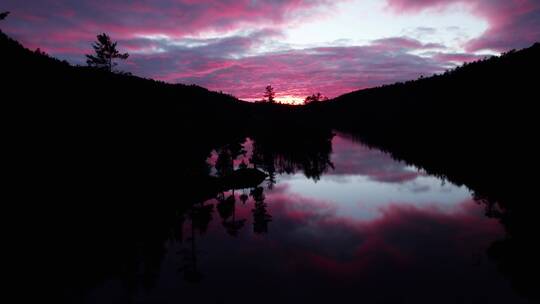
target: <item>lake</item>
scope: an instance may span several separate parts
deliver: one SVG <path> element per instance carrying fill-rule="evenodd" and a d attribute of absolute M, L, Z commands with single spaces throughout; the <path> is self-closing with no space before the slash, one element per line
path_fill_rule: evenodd
<path fill-rule="evenodd" d="M 286 147 L 274 149 L 254 139 L 247 139 L 240 145 L 214 150 L 207 159 L 209 175 L 224 176 L 241 168 L 256 168 L 270 175 L 259 185 L 243 189 L 228 189 L 195 204 L 184 212 L 177 213 L 166 237 L 139 243 L 133 247 L 137 257 L 130 262 L 131 268 L 119 274 L 110 275 L 81 295 L 81 303 L 275 303 L 283 302 L 320 303 L 362 302 L 367 303 L 528 303 L 519 296 L 488 254 L 491 246 L 505 236 L 505 230 L 498 220 L 486 217 L 484 204 L 475 201 L 470 190 L 430 175 L 417 168 L 395 160 L 385 153 L 368 147 L 342 134 L 337 134 L 321 149 L 313 149 L 308 153 L 283 152 Z M 304 159 L 299 154 L 310 156 Z"/>

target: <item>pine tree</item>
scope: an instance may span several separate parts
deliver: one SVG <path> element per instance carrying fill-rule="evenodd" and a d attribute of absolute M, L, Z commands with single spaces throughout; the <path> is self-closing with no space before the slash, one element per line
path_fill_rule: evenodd
<path fill-rule="evenodd" d="M 275 103 L 275 93 L 274 88 L 270 85 L 266 87 L 264 95 L 265 101 L 266 101 L 270 103 Z"/>
<path fill-rule="evenodd" d="M 328 99 L 325 95 L 324 97 L 321 93 L 318 93 L 314 94 L 305 98 L 304 103 L 304 104 L 308 105 L 306 104 L 318 103 L 323 101 L 327 101 Z"/>
<path fill-rule="evenodd" d="M 112 72 L 113 68 L 118 64 L 113 61 L 116 59 L 126 60 L 130 55 L 127 53 L 121 54 L 116 48 L 118 42 L 112 42 L 110 38 L 107 34 L 103 33 L 104 34 L 97 35 L 97 40 L 92 46 L 95 52 L 95 55 L 86 55 L 87 59 L 87 64 L 92 67 L 106 70 Z"/>

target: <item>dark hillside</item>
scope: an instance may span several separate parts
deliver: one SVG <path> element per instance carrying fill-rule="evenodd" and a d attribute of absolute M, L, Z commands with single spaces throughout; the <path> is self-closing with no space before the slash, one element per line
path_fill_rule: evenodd
<path fill-rule="evenodd" d="M 155 193 L 166 194 L 156 189 L 171 189 L 170 184 L 178 184 L 178 179 L 198 170 L 204 165 L 205 157 L 212 147 L 243 133 L 246 126 L 239 123 L 243 117 L 248 117 L 249 106 L 233 97 L 209 91 L 198 86 L 173 85 L 118 73 L 109 73 L 85 67 L 75 67 L 41 53 L 30 51 L 0 32 L 0 56 L 2 101 L 7 130 L 6 147 L 8 153 L 13 156 L 11 164 L 15 168 L 12 182 L 30 187 L 40 187 L 32 195 L 38 192 L 43 199 L 53 195 L 57 202 L 71 201 L 76 197 L 78 201 L 92 201 L 99 197 L 102 202 L 127 201 L 116 196 L 125 195 L 142 200 L 148 195 L 155 198 Z"/>
<path fill-rule="evenodd" d="M 538 132 L 538 72 L 540 68 L 540 43 L 527 49 L 509 52 L 503 55 L 468 64 L 454 70 L 428 78 L 350 93 L 337 98 L 317 111 L 335 127 L 352 133 L 366 142 L 389 151 L 397 157 L 425 168 L 434 173 L 448 177 L 459 184 L 465 184 L 481 193 L 513 197 L 514 193 L 502 193 L 508 187 L 498 188 L 498 193 L 493 193 L 493 183 L 507 185 L 516 181 L 525 174 L 535 161 L 533 152 Z"/>
<path fill-rule="evenodd" d="M 375 147 L 386 151 L 396 158 L 425 169 L 430 173 L 446 178 L 457 184 L 463 184 L 472 189 L 485 208 L 486 215 L 499 220 L 507 232 L 506 237 L 492 245 L 488 252 L 502 273 L 509 278 L 515 288 L 532 299 L 538 299 L 538 291 L 531 278 L 536 276 L 540 268 L 536 243 L 538 236 L 537 214 L 540 209 L 537 201 L 535 181 L 538 153 L 537 143 L 539 126 L 538 94 L 540 63 L 540 43 L 527 49 L 509 52 L 504 55 L 465 65 L 455 70 L 428 78 L 346 94 L 325 105 L 318 105 L 308 110 L 320 121 L 328 121 L 331 126 L 349 133 L 358 139 Z"/>
<path fill-rule="evenodd" d="M 300 110 L 295 107 L 276 104 L 253 104 L 241 101 L 229 95 L 213 92 L 200 87 L 165 83 L 121 73 L 113 73 L 86 67 L 76 67 L 37 51 L 30 51 L 0 31 L 0 58 L 3 104 L 7 118 L 8 150 L 13 157 L 17 183 L 43 187 L 41 195 L 48 193 L 55 196 L 58 201 L 69 201 L 75 196 L 84 201 L 99 197 L 107 203 L 114 199 L 113 195 L 128 194 L 139 202 L 147 196 L 155 200 L 158 192 L 166 200 L 171 200 L 171 192 L 177 193 L 180 182 L 204 175 L 207 169 L 205 160 L 212 148 L 258 134 L 280 134 L 284 142 L 294 142 L 297 136 L 315 137 L 318 132 L 305 131 L 313 129 L 298 119 Z M 118 201 L 128 201 L 126 197 Z"/>

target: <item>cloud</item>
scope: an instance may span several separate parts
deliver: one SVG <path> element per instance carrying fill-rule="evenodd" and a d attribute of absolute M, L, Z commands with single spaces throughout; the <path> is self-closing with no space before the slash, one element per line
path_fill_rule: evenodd
<path fill-rule="evenodd" d="M 30 4 L 16 0 L 8 0 L 3 2 L 3 8 L 12 11 L 16 17 L 11 27 L 20 36 L 41 44 L 45 43 L 52 35 L 59 37 L 66 33 L 65 41 L 70 41 L 75 38 L 87 41 L 99 32 L 105 31 L 120 39 L 132 38 L 142 35 L 164 35 L 175 38 L 202 35 L 209 32 L 224 33 L 247 27 L 253 28 L 274 26 L 278 27 L 290 22 L 300 22 L 318 9 L 331 6 L 333 1 L 323 0 L 280 0 L 264 1 L 242 0 L 160 0 L 156 1 L 150 0 L 129 1 L 85 0 L 80 1 L 62 0 L 43 0 Z M 76 33 L 76 37 L 71 33 Z"/>
<path fill-rule="evenodd" d="M 168 42 L 163 42 L 160 48 L 165 49 L 165 53 L 159 56 L 133 56 L 130 70 L 135 73 L 171 82 L 194 83 L 216 90 L 222 90 L 244 99 L 260 99 L 265 86 L 271 84 L 277 89 L 278 98 L 285 95 L 304 96 L 319 91 L 328 96 L 333 97 L 349 91 L 416 78 L 420 76 L 444 71 L 448 64 L 431 59 L 411 54 L 412 50 L 425 50 L 443 48 L 437 44 L 425 44 L 413 39 L 399 37 L 377 40 L 371 44 L 362 46 L 321 47 L 271 52 L 251 55 L 250 50 L 263 46 L 268 36 L 280 36 L 278 31 L 259 31 L 240 37 L 231 37 L 213 40 L 209 43 L 203 42 L 194 47 L 188 47 L 180 44 L 172 45 Z"/>
<path fill-rule="evenodd" d="M 483 59 L 487 56 L 481 55 L 477 55 L 469 53 L 445 53 L 437 52 L 439 53 L 435 53 L 431 54 L 432 57 L 438 61 L 443 62 L 447 62 L 451 63 L 460 64 L 467 62 L 470 62 Z"/>
<path fill-rule="evenodd" d="M 493 21 L 491 26 L 485 34 L 478 38 L 471 41 L 467 44 L 467 50 L 472 51 L 487 49 L 494 49 L 502 52 L 511 49 L 527 47 L 536 42 L 540 42 L 540 1 L 519 13 L 503 17 L 495 16 L 491 20 Z M 514 8 L 508 8 L 510 11 Z"/>
<path fill-rule="evenodd" d="M 40 48 L 50 54 L 77 64 L 84 64 L 84 57 L 97 33 L 106 32 L 119 42 L 120 49 L 131 54 L 130 59 L 119 67 L 134 74 L 166 81 L 201 85 L 214 90 L 220 90 L 248 100 L 260 99 L 264 86 L 271 84 L 276 88 L 279 100 L 293 96 L 298 99 L 318 91 L 332 98 L 350 91 L 416 78 L 441 72 L 459 63 L 480 58 L 472 53 L 482 49 L 504 50 L 526 46 L 540 39 L 540 2 L 529 0 L 478 0 L 474 1 L 456 0 L 388 0 L 389 9 L 399 13 L 415 13 L 428 9 L 442 10 L 452 4 L 463 5 L 479 16 L 488 20 L 490 27 L 482 36 L 466 43 L 467 52 L 456 53 L 439 44 L 421 42 L 422 36 L 437 35 L 434 28 L 419 27 L 401 37 L 388 37 L 357 45 L 349 41 L 329 47 L 290 46 L 283 42 L 285 29 L 324 18 L 339 1 L 321 0 L 183 0 L 95 1 L 45 0 L 29 3 L 16 0 L 4 0 L 2 8 L 14 12 L 2 28 L 31 49 Z"/>
<path fill-rule="evenodd" d="M 377 47 L 379 51 L 388 50 L 412 50 L 435 49 L 445 49 L 445 45 L 434 43 L 429 43 L 425 44 L 415 39 L 404 37 L 393 37 L 389 38 L 379 39 L 372 42 L 373 45 Z"/>
<path fill-rule="evenodd" d="M 386 0 L 390 9 L 397 13 L 417 13 L 428 9 L 435 10 L 442 10 L 452 5 L 458 4 L 464 6 L 470 10 L 475 14 L 487 20 L 489 24 L 489 29 L 478 38 L 466 43 L 466 47 L 469 52 L 490 49 L 488 50 L 505 51 L 514 48 L 520 48 L 527 47 L 540 40 L 540 2 L 536 0 Z"/>

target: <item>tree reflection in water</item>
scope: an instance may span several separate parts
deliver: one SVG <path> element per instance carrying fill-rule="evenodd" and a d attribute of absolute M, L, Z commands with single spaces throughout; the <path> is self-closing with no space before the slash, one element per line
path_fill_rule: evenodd
<path fill-rule="evenodd" d="M 333 134 L 329 132 L 324 136 L 318 136 L 314 139 L 280 139 L 269 136 L 251 136 L 247 144 L 241 141 L 224 145 L 215 149 L 217 155 L 210 171 L 216 174 L 206 176 L 202 174 L 195 179 L 185 181 L 183 185 L 185 202 L 171 208 L 151 207 L 130 214 L 134 219 L 122 229 L 122 233 L 115 234 L 115 221 L 103 222 L 101 238 L 95 237 L 92 242 L 84 245 L 94 248 L 107 247 L 107 251 L 119 252 L 118 256 L 87 254 L 81 252 L 87 258 L 86 262 L 97 267 L 82 267 L 79 276 L 95 278 L 92 285 L 79 281 L 85 293 L 90 293 L 97 282 L 115 279 L 125 281 L 130 299 L 141 293 L 137 286 L 142 285 L 146 291 L 154 289 L 167 256 L 167 241 L 177 244 L 169 248 L 179 248 L 175 254 L 181 280 L 198 286 L 212 279 L 204 265 L 217 254 L 205 248 L 205 240 L 209 238 L 215 243 L 217 230 L 223 231 L 229 242 L 245 241 L 246 236 L 255 235 L 271 240 L 272 232 L 282 233 L 284 221 L 271 213 L 274 200 L 268 200 L 269 195 L 278 191 L 279 176 L 290 174 L 302 174 L 313 181 L 319 181 L 323 175 L 331 173 L 334 166 L 331 160 Z M 517 289 L 534 299 L 531 281 L 524 279 L 524 274 L 530 274 L 532 270 L 525 268 L 534 264 L 531 260 L 533 250 L 528 246 L 525 225 L 519 223 L 525 213 L 515 211 L 515 207 L 495 207 L 486 202 L 490 206 L 488 215 L 500 219 L 508 233 L 508 238 L 494 244 L 488 253 L 496 260 L 501 272 L 510 277 Z M 257 180 L 250 184 L 247 176 L 257 176 L 255 170 L 266 173 L 266 179 Z M 326 261 L 318 261 L 326 267 L 337 267 Z M 252 230 L 244 228 L 251 220 Z M 234 262 L 243 257 L 228 257 Z M 118 242 L 118 234 L 123 238 L 123 242 Z M 206 255 L 201 257 L 201 247 Z M 245 251 L 250 248 L 237 248 Z M 73 289 L 67 283 L 66 288 Z M 220 245 L 229 246 L 226 242 Z M 196 163 L 201 168 L 206 167 Z"/>

